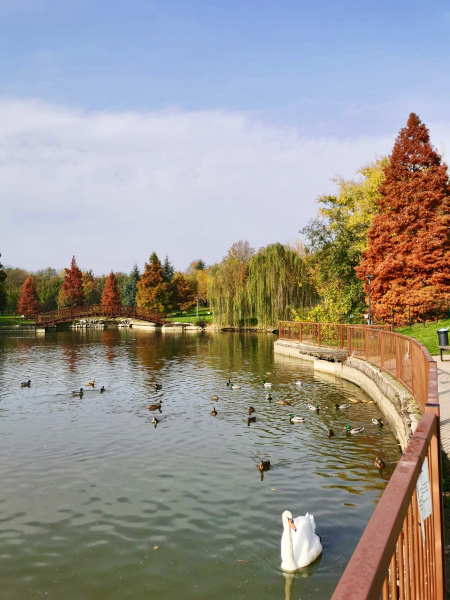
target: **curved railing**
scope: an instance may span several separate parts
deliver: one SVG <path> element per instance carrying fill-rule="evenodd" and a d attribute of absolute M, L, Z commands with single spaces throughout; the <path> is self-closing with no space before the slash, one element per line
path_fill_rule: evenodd
<path fill-rule="evenodd" d="M 361 538 L 333 595 L 331 600 L 365 600 L 381 598 L 385 600 L 443 600 L 444 593 L 443 514 L 442 510 L 439 405 L 437 381 L 437 366 L 425 347 L 412 338 L 370 326 L 350 326 L 339 324 L 317 323 L 279 322 L 279 338 L 313 345 L 346 349 L 349 356 L 355 356 L 371 363 L 398 379 L 413 395 L 422 413 L 422 417 L 405 450 Z"/>
<path fill-rule="evenodd" d="M 66 308 L 56 310 L 49 312 L 36 315 L 35 320 L 37 326 L 48 327 L 48 326 L 84 318 L 103 317 L 116 318 L 120 317 L 137 319 L 155 323 L 161 325 L 165 323 L 165 315 L 147 308 L 117 305 L 104 306 L 100 305 L 92 305 L 86 306 Z"/>

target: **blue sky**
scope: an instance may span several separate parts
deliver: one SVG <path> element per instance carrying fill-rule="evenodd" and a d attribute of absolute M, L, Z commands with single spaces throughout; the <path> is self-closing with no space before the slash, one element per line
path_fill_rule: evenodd
<path fill-rule="evenodd" d="M 232 243 L 243 237 L 255 246 L 292 239 L 316 212 L 315 197 L 333 190 L 331 178 L 339 173 L 350 178 L 361 165 L 391 150 L 396 134 L 413 110 L 429 125 L 433 144 L 444 153 L 448 137 L 450 6 L 443 2 L 353 2 L 159 1 L 17 0 L 13 3 L 0 0 L 0 134 L 2 138 L 0 192 L 10 207 L 0 240 L 4 262 L 31 269 L 68 264 L 73 253 L 82 267 L 101 272 L 130 269 L 136 260 L 141 267 L 153 250 L 172 259 L 179 270 L 200 255 L 208 264 L 220 260 Z M 120 250 L 100 230 L 96 244 L 81 243 L 76 229 L 90 210 L 103 217 L 109 234 L 127 240 Z M 40 252 L 26 252 L 15 240 L 12 232 L 18 222 Z M 54 245 L 36 224 L 37 205 L 54 228 Z M 121 202 L 142 216 L 135 222 L 122 214 Z M 142 217 L 152 223 L 152 235 L 147 236 Z M 129 233 L 119 229 L 125 220 Z"/>

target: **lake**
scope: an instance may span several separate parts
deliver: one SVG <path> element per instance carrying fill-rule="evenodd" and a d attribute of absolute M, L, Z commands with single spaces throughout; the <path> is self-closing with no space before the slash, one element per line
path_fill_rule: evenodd
<path fill-rule="evenodd" d="M 400 457 L 399 446 L 388 426 L 379 429 L 370 418 L 382 416 L 374 403 L 352 404 L 349 410 L 336 410 L 333 405 L 353 399 L 368 400 L 364 392 L 350 383 L 314 372 L 309 364 L 273 354 L 274 334 L 186 332 L 182 333 L 113 328 L 59 331 L 42 336 L 0 335 L 0 464 L 2 476 L 0 491 L 0 597 L 7 599 L 109 600 L 146 598 L 162 600 L 235 599 L 324 599 L 329 598 Z M 323 543 L 323 557 L 294 576 L 283 574 L 280 569 L 281 513 L 287 508 L 296 516 L 312 512 Z M 346 435 L 345 424 L 366 427 L 361 435 Z M 262 476 L 257 468 L 260 459 L 271 460 L 271 469 Z M 268 402 L 262 379 L 272 382 L 273 402 Z M 289 412 L 306 417 L 306 423 L 290 424 Z M 376 456 L 381 456 L 387 465 L 381 472 L 373 465 Z M 247 422 L 249 405 L 255 408 L 256 423 Z M 148 405 L 161 400 L 161 411 L 149 412 Z M 319 414 L 308 410 L 307 403 L 323 406 Z M 276 405 L 277 399 L 291 399 L 292 406 Z M 225 384 L 229 379 L 242 387 L 233 391 Z M 80 386 L 86 390 L 82 398 L 71 396 Z M 31 379 L 31 388 L 21 388 L 20 382 Z M 326 437 L 327 426 L 333 428 L 335 437 Z M 155 428 L 151 422 L 155 415 L 160 420 Z M 301 388 L 294 384 L 295 378 L 303 381 Z M 95 379 L 95 388 L 84 386 Z M 218 416 L 210 415 L 215 405 Z"/>

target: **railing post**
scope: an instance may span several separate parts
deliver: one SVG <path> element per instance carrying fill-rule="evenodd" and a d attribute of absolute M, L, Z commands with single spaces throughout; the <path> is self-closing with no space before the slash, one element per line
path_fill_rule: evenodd
<path fill-rule="evenodd" d="M 351 328 L 347 326 L 347 350 L 349 357 L 351 354 Z"/>
<path fill-rule="evenodd" d="M 368 361 L 369 355 L 369 337 L 368 339 L 369 330 L 367 329 L 366 328 L 364 332 L 365 336 L 365 360 Z"/>
<path fill-rule="evenodd" d="M 318 326 L 317 333 L 317 338 L 318 344 L 320 347 L 321 343 L 321 323 L 318 323 L 317 328 Z"/>
<path fill-rule="evenodd" d="M 379 331 L 378 336 L 379 334 L 380 359 L 380 366 L 383 370 L 384 368 L 384 341 L 385 337 L 384 332 L 380 331 Z"/>
<path fill-rule="evenodd" d="M 340 324 L 340 349 L 343 349 L 344 336 L 343 333 L 343 326 L 344 325 Z"/>
<path fill-rule="evenodd" d="M 302 322 L 300 322 L 299 333 L 299 342 L 302 343 Z"/>

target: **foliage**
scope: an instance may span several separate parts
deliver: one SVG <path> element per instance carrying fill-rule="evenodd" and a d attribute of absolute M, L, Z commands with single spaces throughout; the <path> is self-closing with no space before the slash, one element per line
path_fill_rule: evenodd
<path fill-rule="evenodd" d="M 83 272 L 82 277 L 83 291 L 84 303 L 88 305 L 99 304 L 99 295 L 98 291 L 96 287 L 95 278 L 92 271 L 90 270 L 86 272 Z"/>
<path fill-rule="evenodd" d="M 359 263 L 367 243 L 367 234 L 376 209 L 376 202 L 379 195 L 379 188 L 384 178 L 384 168 L 387 164 L 387 159 L 383 158 L 361 168 L 357 173 L 361 175 L 359 179 L 346 180 L 340 177 L 333 180 L 338 186 L 338 194 L 334 196 L 325 195 L 316 199 L 320 206 L 316 218 L 300 231 L 306 236 L 307 244 L 306 248 L 308 269 L 321 300 L 314 309 L 301 317 L 309 320 L 339 322 L 352 313 L 357 317 L 353 322 L 359 321 L 359 314 L 366 311 L 363 283 L 357 278 L 355 270 Z"/>
<path fill-rule="evenodd" d="M 169 260 L 167 254 L 166 254 L 163 266 L 163 274 L 164 280 L 167 284 L 171 282 L 174 275 L 174 268 L 172 264 Z"/>
<path fill-rule="evenodd" d="M 248 241 L 240 240 L 232 245 L 228 252 L 228 259 L 234 259 L 241 263 L 247 263 L 250 259 L 255 253 L 254 249 L 250 245 Z"/>
<path fill-rule="evenodd" d="M 83 290 L 83 284 L 82 271 L 78 268 L 74 255 L 72 258 L 71 266 L 69 269 L 65 269 L 66 273 L 58 298 L 58 307 L 62 308 L 71 307 L 82 306 L 84 301 Z"/>
<path fill-rule="evenodd" d="M 140 280 L 137 284 L 136 303 L 138 307 L 144 307 L 151 308 L 155 310 L 164 311 L 169 302 L 169 292 L 168 285 L 164 280 L 164 273 L 159 259 L 154 252 L 150 257 L 150 262 L 145 264 L 145 268 Z"/>
<path fill-rule="evenodd" d="M 31 317 L 36 314 L 40 312 L 40 306 L 38 296 L 34 284 L 32 277 L 28 276 L 23 285 L 19 296 L 18 303 L 18 312 L 26 317 Z"/>
<path fill-rule="evenodd" d="M 122 301 L 124 305 L 129 306 L 136 306 L 136 289 L 137 283 L 140 279 L 140 272 L 138 268 L 137 264 L 135 264 L 130 274 L 126 279 L 124 283 L 122 294 Z"/>
<path fill-rule="evenodd" d="M 3 312 L 6 308 L 7 304 L 7 294 L 6 289 L 4 283 L 7 277 L 7 274 L 3 267 L 2 263 L 0 261 L 0 314 L 3 314 Z M 0 256 L 1 258 L 1 253 Z"/>
<path fill-rule="evenodd" d="M 189 310 L 195 302 L 195 297 L 192 288 L 188 279 L 182 272 L 176 272 L 171 282 L 172 302 L 171 302 L 173 309 L 180 310 L 181 314 L 185 310 Z"/>
<path fill-rule="evenodd" d="M 400 132 L 395 142 L 389 164 L 385 169 L 385 179 L 380 189 L 380 195 L 377 201 L 377 212 L 370 227 L 368 247 L 357 271 L 358 277 L 364 280 L 367 275 L 375 275 L 370 288 L 374 313 L 377 319 L 389 319 L 393 309 L 401 305 L 410 306 L 412 315 L 420 312 L 422 303 L 427 303 L 434 298 L 450 298 L 450 239 L 449 235 L 450 221 L 450 192 L 447 167 L 430 143 L 428 130 L 416 114 L 411 113 L 405 126 Z M 403 319 L 408 318 L 404 312 Z"/>
<path fill-rule="evenodd" d="M 17 309 L 17 305 L 22 286 L 29 274 L 26 270 L 18 268 L 6 267 L 5 269 L 7 276 L 7 278 L 4 283 L 7 296 L 7 301 L 6 310 L 11 313 L 14 313 Z"/>
<path fill-rule="evenodd" d="M 210 278 L 209 269 L 204 269 L 200 270 L 195 270 L 195 286 L 196 296 L 201 304 L 206 305 L 207 303 L 207 293 L 209 280 Z"/>
<path fill-rule="evenodd" d="M 279 243 L 275 243 L 266 247 L 250 258 L 248 265 L 248 274 L 247 289 L 251 313 L 258 319 L 258 327 L 275 327 L 279 320 L 287 320 L 291 318 L 290 306 L 304 307 L 312 305 L 316 298 L 315 291 L 309 283 L 306 265 L 304 259 L 297 253 Z"/>
<path fill-rule="evenodd" d="M 112 270 L 106 280 L 102 295 L 101 301 L 101 305 L 104 306 L 121 305 L 121 295 L 117 283 L 115 275 Z"/>
<path fill-rule="evenodd" d="M 34 277 L 36 289 L 38 296 L 40 305 L 43 312 L 51 311 L 57 308 L 57 299 L 61 288 L 62 282 L 61 278 L 54 268 L 47 267 L 49 268 L 39 270 Z"/>

